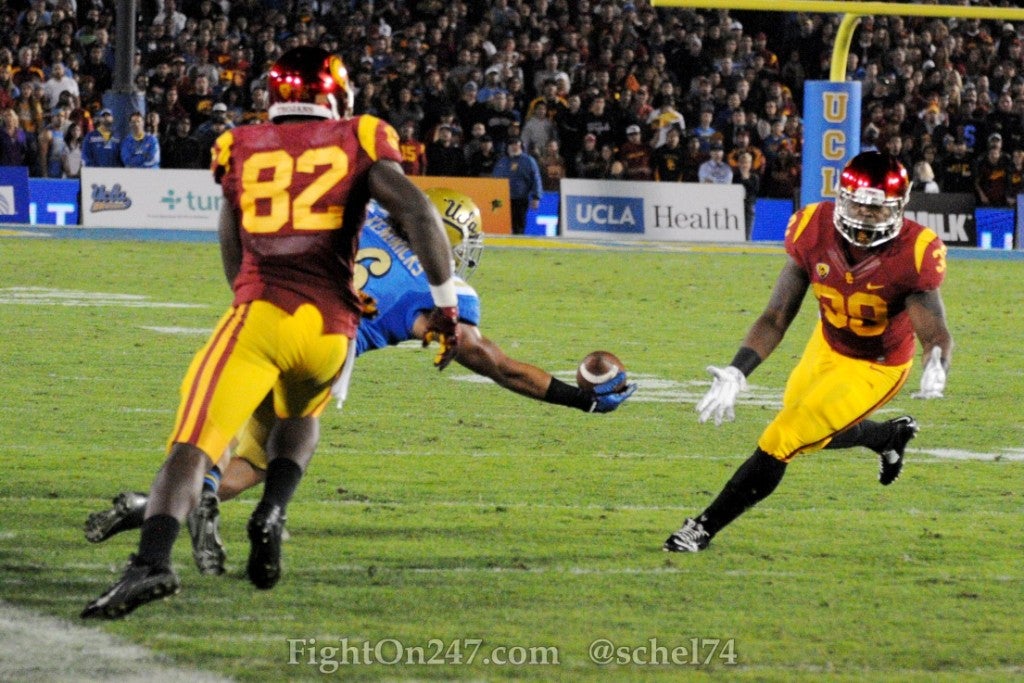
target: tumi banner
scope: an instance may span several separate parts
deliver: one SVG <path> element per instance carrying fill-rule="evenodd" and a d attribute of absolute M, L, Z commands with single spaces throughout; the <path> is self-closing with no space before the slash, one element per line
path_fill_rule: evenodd
<path fill-rule="evenodd" d="M 200 230 L 216 230 L 222 195 L 220 186 L 215 183 L 210 172 L 203 170 L 144 170 L 128 168 L 106 168 L 84 167 L 81 178 L 81 210 L 82 224 L 88 227 L 141 228 Z"/>
<path fill-rule="evenodd" d="M 932 229 L 943 241 L 948 246 L 957 246 L 972 247 L 977 246 L 977 236 L 975 218 L 975 196 L 969 193 L 948 193 L 934 194 L 913 192 L 905 212 L 905 216 Z"/>
<path fill-rule="evenodd" d="M 739 185 L 563 179 L 560 188 L 562 198 L 561 215 L 562 235 L 569 237 L 587 237 L 601 239 L 640 238 L 665 241 L 723 242 L 745 242 L 744 189 Z"/>

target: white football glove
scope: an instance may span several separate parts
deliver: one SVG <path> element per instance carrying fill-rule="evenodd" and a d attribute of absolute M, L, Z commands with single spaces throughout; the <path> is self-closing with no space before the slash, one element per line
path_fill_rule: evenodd
<path fill-rule="evenodd" d="M 731 365 L 723 368 L 708 365 L 707 370 L 713 377 L 712 386 L 696 406 L 696 410 L 699 414 L 699 421 L 702 425 L 712 416 L 716 425 L 720 425 L 724 421 L 731 421 L 735 419 L 734 407 L 737 395 L 741 391 L 746 389 L 747 385 L 745 375 L 737 368 Z"/>
<path fill-rule="evenodd" d="M 942 364 L 942 351 L 940 347 L 934 346 L 931 351 L 923 372 L 921 379 L 919 392 L 912 394 L 912 398 L 929 399 L 942 398 L 946 382 L 946 372 Z"/>

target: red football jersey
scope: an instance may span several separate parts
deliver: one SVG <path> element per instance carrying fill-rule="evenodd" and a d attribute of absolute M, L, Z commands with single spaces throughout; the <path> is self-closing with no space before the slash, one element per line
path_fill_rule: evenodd
<path fill-rule="evenodd" d="M 937 289 L 943 281 L 946 269 L 946 247 L 933 231 L 918 223 L 905 219 L 901 230 L 896 238 L 870 251 L 870 256 L 858 264 L 851 264 L 846 255 L 846 241 L 833 224 L 834 202 L 823 202 L 809 205 L 792 216 L 786 229 L 785 247 L 790 256 L 808 273 L 812 289 L 817 300 L 825 338 L 831 347 L 841 354 L 887 365 L 897 365 L 909 361 L 914 356 L 915 342 L 912 327 L 906 311 L 906 299 L 909 294 Z"/>
<path fill-rule="evenodd" d="M 359 301 L 352 286 L 353 262 L 369 196 L 367 174 L 372 164 L 380 158 L 401 162 L 397 132 L 387 123 L 370 115 L 348 119 L 253 125 L 234 128 L 220 136 L 214 144 L 212 167 L 227 200 L 239 218 L 243 256 L 240 272 L 234 283 L 235 306 L 261 298 L 292 314 L 303 303 L 313 303 L 322 313 L 326 333 L 342 333 L 354 338 L 360 315 Z"/>

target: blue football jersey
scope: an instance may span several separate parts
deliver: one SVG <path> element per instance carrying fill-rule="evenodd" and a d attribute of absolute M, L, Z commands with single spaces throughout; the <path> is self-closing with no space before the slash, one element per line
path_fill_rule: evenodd
<path fill-rule="evenodd" d="M 374 298 L 379 312 L 373 319 L 362 319 L 358 329 L 356 355 L 413 339 L 412 329 L 414 321 L 421 313 L 429 313 L 434 307 L 428 281 L 419 260 L 407 242 L 392 229 L 385 210 L 371 201 L 361 234 L 355 267 L 355 286 Z M 480 303 L 476 291 L 463 281 L 456 279 L 460 321 L 479 327 L 480 315 Z"/>

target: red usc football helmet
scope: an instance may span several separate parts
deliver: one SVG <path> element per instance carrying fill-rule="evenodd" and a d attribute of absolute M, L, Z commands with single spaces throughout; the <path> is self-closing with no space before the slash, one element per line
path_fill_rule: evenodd
<path fill-rule="evenodd" d="M 853 245 L 864 248 L 877 246 L 895 238 L 903 226 L 903 213 L 909 199 L 911 186 L 907 170 L 894 156 L 878 152 L 862 152 L 849 161 L 843 170 L 838 183 L 833 225 Z"/>
<path fill-rule="evenodd" d="M 270 100 L 268 115 L 272 121 L 282 117 L 291 116 L 337 119 L 352 111 L 354 104 L 354 95 L 347 70 L 341 58 L 317 47 L 303 46 L 286 51 L 272 66 L 268 75 L 268 88 Z"/>

